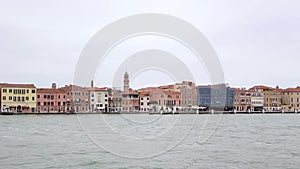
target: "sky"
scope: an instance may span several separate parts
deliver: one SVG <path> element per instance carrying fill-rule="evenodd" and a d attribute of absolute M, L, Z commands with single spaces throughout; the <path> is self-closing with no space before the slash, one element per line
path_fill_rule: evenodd
<path fill-rule="evenodd" d="M 105 26 L 124 17 L 144 13 L 159 13 L 178 17 L 192 24 L 205 35 L 215 50 L 222 65 L 226 83 L 234 87 L 244 87 L 248 88 L 254 85 L 267 85 L 272 87 L 279 86 L 283 88 L 300 86 L 300 0 L 253 0 L 249 1 L 243 0 L 213 0 L 209 1 L 195 0 L 180 1 L 170 0 L 161 1 L 157 0 L 112 0 L 108 1 L 100 0 L 95 1 L 85 0 L 74 1 L 44 0 L 0 0 L 0 82 L 19 83 L 33 83 L 38 87 L 50 87 L 52 82 L 56 82 L 58 86 L 62 86 L 73 83 L 74 70 L 82 50 L 95 33 Z M 175 53 L 194 71 L 198 72 L 196 84 L 209 84 L 209 79 L 202 65 L 191 61 L 192 55 L 181 45 L 171 40 L 160 37 L 145 36 L 127 41 L 119 45 L 115 50 L 110 53 L 103 70 L 99 69 L 94 79 L 97 86 L 110 86 L 112 77 L 119 65 L 107 66 L 111 63 L 119 63 L 122 55 L 123 59 L 142 49 L 157 48 Z M 173 82 L 172 78 L 161 72 L 156 72 L 152 70 L 138 75 L 131 75 L 131 88 L 137 88 L 150 85 L 154 86 Z"/>

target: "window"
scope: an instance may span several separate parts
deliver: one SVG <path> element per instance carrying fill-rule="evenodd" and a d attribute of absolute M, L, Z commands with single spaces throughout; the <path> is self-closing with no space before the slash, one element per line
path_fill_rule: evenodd
<path fill-rule="evenodd" d="M 36 100 L 35 99 L 35 97 L 32 97 L 32 101 Z"/>
<path fill-rule="evenodd" d="M 12 93 L 12 89 L 9 89 L 9 93 Z"/>
<path fill-rule="evenodd" d="M 26 97 L 27 102 L 29 99 L 29 97 Z"/>
<path fill-rule="evenodd" d="M 29 89 L 27 89 L 27 93 L 29 93 Z"/>
<path fill-rule="evenodd" d="M 47 95 L 44 95 L 44 99 L 48 98 L 47 97 Z"/>
<path fill-rule="evenodd" d="M 25 98 L 23 96 L 22 99 L 23 103 L 25 100 Z"/>
<path fill-rule="evenodd" d="M 3 100 L 6 100 L 6 96 L 3 96 Z"/>
<path fill-rule="evenodd" d="M 59 100 L 60 99 L 60 95 L 58 95 Z"/>
<path fill-rule="evenodd" d="M 12 96 L 9 96 L 9 100 L 12 100 Z"/>
<path fill-rule="evenodd" d="M 35 90 L 32 90 L 32 93 L 35 93 Z"/>
<path fill-rule="evenodd" d="M 37 95 L 38 100 L 40 97 L 40 95 Z"/>
<path fill-rule="evenodd" d="M 16 101 L 16 97 L 14 95 L 13 100 L 14 101 Z"/>

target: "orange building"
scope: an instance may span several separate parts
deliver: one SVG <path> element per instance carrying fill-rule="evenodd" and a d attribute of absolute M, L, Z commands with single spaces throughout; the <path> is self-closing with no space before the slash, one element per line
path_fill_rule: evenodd
<path fill-rule="evenodd" d="M 247 111 L 251 109 L 251 95 L 250 91 L 249 91 L 244 88 L 235 88 L 234 91 L 234 107 L 236 111 L 240 111 L 242 112 Z"/>
<path fill-rule="evenodd" d="M 282 91 L 282 105 L 284 109 L 284 111 L 295 111 L 299 112 L 300 110 L 300 87 L 295 87 L 297 88 L 289 88 Z"/>

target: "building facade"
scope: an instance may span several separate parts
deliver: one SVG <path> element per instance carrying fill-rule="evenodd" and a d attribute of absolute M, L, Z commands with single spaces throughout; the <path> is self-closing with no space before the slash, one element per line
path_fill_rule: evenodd
<path fill-rule="evenodd" d="M 120 88 L 114 87 L 115 88 L 108 89 L 109 101 L 109 112 L 121 112 L 122 110 L 122 92 Z"/>
<path fill-rule="evenodd" d="M 251 94 L 251 111 L 263 111 L 264 109 L 264 94 L 263 92 L 265 88 L 268 88 L 265 86 L 255 86 L 249 89 L 249 90 Z"/>
<path fill-rule="evenodd" d="M 137 91 L 132 90 L 129 86 L 129 74 L 126 72 L 125 71 L 124 78 L 124 90 L 122 94 L 122 110 L 126 112 L 135 112 L 139 111 L 140 107 L 139 106 L 139 95 Z"/>
<path fill-rule="evenodd" d="M 193 82 L 183 81 L 184 82 L 180 83 L 180 86 L 178 86 L 179 92 L 180 90 L 181 104 L 180 106 L 185 107 L 199 106 L 198 105 L 198 96 L 197 87 Z M 175 84 L 175 88 L 177 87 Z"/>
<path fill-rule="evenodd" d="M 263 90 L 264 98 L 264 110 L 267 111 L 271 111 L 269 112 L 276 111 L 282 111 L 282 90 L 278 88 L 280 87 L 273 88 L 269 87 Z"/>
<path fill-rule="evenodd" d="M 212 85 L 198 86 L 198 90 L 197 88 L 198 94 L 198 104 L 199 106 L 210 107 L 208 108 L 223 110 L 223 109 L 228 110 L 233 110 L 234 102 L 234 89 L 231 88 L 224 84 L 220 84 L 216 85 Z"/>
<path fill-rule="evenodd" d="M 291 111 L 295 111 L 299 112 L 300 110 L 300 87 L 295 87 L 297 88 L 289 88 L 282 91 L 282 106 L 284 111 L 286 112 Z"/>
<path fill-rule="evenodd" d="M 150 110 L 150 98 L 149 93 L 141 93 L 139 94 L 140 102 L 140 111 L 143 112 L 149 112 Z"/>
<path fill-rule="evenodd" d="M 89 93 L 89 110 L 92 112 L 108 112 L 108 92 L 107 88 L 90 87 L 89 89 L 88 87 Z"/>
<path fill-rule="evenodd" d="M 67 112 L 75 113 L 79 113 L 89 112 L 89 93 L 88 88 L 75 85 L 65 85 L 67 86 L 60 88 L 66 91 L 67 95 L 66 94 L 67 100 Z"/>
<path fill-rule="evenodd" d="M 156 107 L 152 109 L 158 110 L 161 110 L 172 109 L 180 106 L 181 104 L 181 96 L 180 92 L 176 91 L 175 92 L 172 88 L 166 89 L 166 88 L 164 85 L 163 87 L 159 87 L 154 90 L 150 90 L 152 91 L 149 93 L 150 100 L 150 104 L 152 104 L 156 106 Z"/>
<path fill-rule="evenodd" d="M 241 88 L 235 88 L 234 91 L 234 107 L 236 111 L 243 112 L 251 110 L 251 93 L 247 90 L 245 88 L 239 89 Z"/>
<path fill-rule="evenodd" d="M 13 84 L 1 83 L 0 86 L 0 93 L 1 111 L 8 111 L 16 113 L 32 113 L 36 112 L 36 98 L 37 94 L 36 87 L 32 84 Z"/>
<path fill-rule="evenodd" d="M 67 101 L 67 93 L 65 90 L 61 89 L 57 89 L 55 83 L 53 83 L 52 86 L 52 88 L 45 88 L 37 89 L 37 113 L 63 113 L 67 111 L 67 105 L 66 107 Z"/>

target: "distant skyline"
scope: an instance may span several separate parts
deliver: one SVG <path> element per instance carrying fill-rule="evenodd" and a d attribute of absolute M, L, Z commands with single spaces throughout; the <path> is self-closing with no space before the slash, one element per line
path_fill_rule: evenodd
<path fill-rule="evenodd" d="M 300 59 L 300 2 L 296 0 L 282 1 L 284 0 L 246 1 L 231 0 L 225 1 L 199 1 L 195 0 L 187 1 L 146 1 L 131 0 L 125 1 L 117 0 L 107 1 L 47 1 L 25 0 L 0 1 L 0 82 L 17 83 L 33 83 L 38 87 L 51 87 L 51 82 L 56 82 L 58 86 L 62 86 L 73 83 L 74 70 L 81 51 L 90 38 L 105 25 L 123 17 L 143 13 L 159 13 L 171 15 L 183 19 L 197 27 L 208 39 L 216 51 L 223 67 L 226 83 L 233 87 L 251 87 L 255 85 L 264 85 L 272 87 L 280 86 L 282 88 L 295 87 L 300 85 L 299 67 Z M 110 86 L 112 77 L 110 73 L 115 72 L 122 58 L 130 55 L 134 52 L 142 49 L 157 48 L 175 53 L 192 69 L 199 72 L 197 85 L 204 85 L 209 84 L 209 80 L 203 67 L 193 63 L 187 50 L 178 44 L 170 40 L 157 37 L 147 36 L 129 40 L 120 45 L 117 49 L 111 52 L 111 60 L 107 60 L 107 65 L 104 74 L 96 74 L 94 79 L 97 86 Z M 139 75 L 132 79 L 131 87 L 135 89 L 149 85 L 157 86 L 163 84 L 173 83 L 172 78 L 158 72 L 149 72 Z M 142 45 L 136 47 L 137 43 Z"/>

